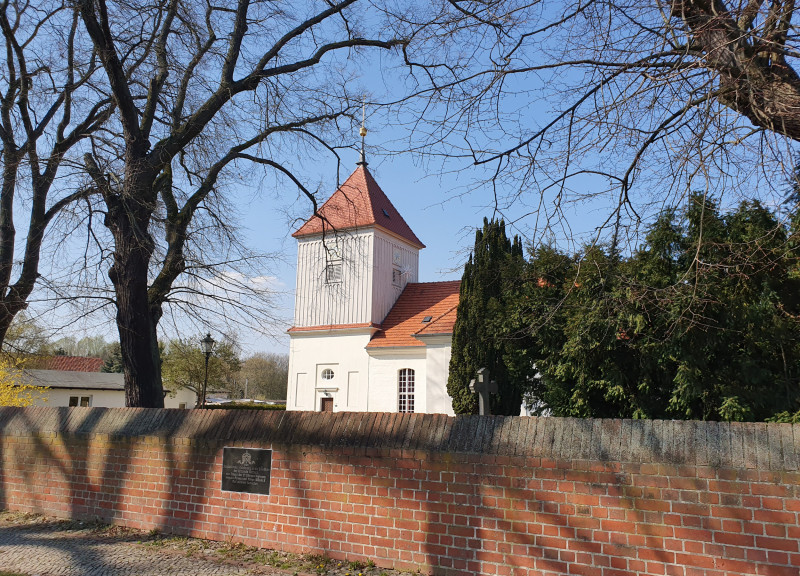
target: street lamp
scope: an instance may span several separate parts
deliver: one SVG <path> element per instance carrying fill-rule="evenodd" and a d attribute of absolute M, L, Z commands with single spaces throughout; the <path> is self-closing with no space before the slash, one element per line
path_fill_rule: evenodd
<path fill-rule="evenodd" d="M 204 381 L 202 389 L 201 400 L 200 406 L 205 408 L 208 376 L 208 369 L 209 359 L 216 341 L 211 336 L 209 332 L 200 342 L 205 356 L 205 366 Z"/>

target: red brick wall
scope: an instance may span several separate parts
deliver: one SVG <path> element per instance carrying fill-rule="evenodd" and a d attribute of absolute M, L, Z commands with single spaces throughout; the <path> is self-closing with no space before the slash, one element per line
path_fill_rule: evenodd
<path fill-rule="evenodd" d="M 716 423 L 422 415 L 74 408 L 1 408 L 0 413 L 0 507 L 77 518 L 95 518 L 135 527 L 295 551 L 312 551 L 438 574 L 591 575 L 668 574 L 717 576 L 739 574 L 800 575 L 800 426 Z M 272 492 L 268 496 L 221 491 L 222 446 L 273 448 Z"/>

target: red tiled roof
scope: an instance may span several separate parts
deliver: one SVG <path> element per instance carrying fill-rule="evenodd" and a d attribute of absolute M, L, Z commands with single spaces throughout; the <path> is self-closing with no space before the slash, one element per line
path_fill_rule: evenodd
<path fill-rule="evenodd" d="M 451 334 L 452 334 L 457 315 L 457 303 L 449 310 L 439 317 L 426 324 L 423 328 L 416 333 L 418 335 Z"/>
<path fill-rule="evenodd" d="M 419 248 L 425 247 L 395 208 L 364 165 L 360 165 L 342 185 L 317 211 L 324 218 L 314 215 L 291 235 L 296 238 L 322 233 L 323 225 L 326 232 L 373 226 L 378 226 L 404 239 Z"/>
<path fill-rule="evenodd" d="M 336 324 L 315 326 L 303 327 L 291 327 L 286 331 L 290 333 L 316 331 L 339 330 L 344 329 L 365 328 L 369 327 L 376 328 L 380 328 L 380 326 L 373 323 L 358 323 L 354 324 Z"/>
<path fill-rule="evenodd" d="M 413 335 L 452 333 L 459 297 L 460 281 L 447 281 L 445 282 L 417 283 L 408 283 L 404 290 L 382 324 L 383 329 L 374 335 L 367 348 L 424 346 L 425 344 Z M 424 324 L 422 320 L 431 315 L 431 321 Z"/>
<path fill-rule="evenodd" d="M 36 360 L 32 363 L 36 368 L 44 370 L 55 370 L 75 372 L 100 372 L 104 362 L 102 358 L 88 357 L 64 356 L 53 356 L 51 357 L 44 357 Z"/>

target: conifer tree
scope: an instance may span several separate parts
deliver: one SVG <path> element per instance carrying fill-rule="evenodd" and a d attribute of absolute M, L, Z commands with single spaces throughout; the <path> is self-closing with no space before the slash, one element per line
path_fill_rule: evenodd
<path fill-rule="evenodd" d="M 503 220 L 484 219 L 483 228 L 477 231 L 474 249 L 465 267 L 461 287 L 457 318 L 453 334 L 452 354 L 447 389 L 452 399 L 455 413 L 478 413 L 478 396 L 469 390 L 469 381 L 476 377 L 477 369 L 488 368 L 491 379 L 497 382 L 498 392 L 491 397 L 491 413 L 497 414 L 519 415 L 523 390 L 519 382 L 511 382 L 504 358 L 514 345 L 513 341 L 503 337 L 501 327 L 507 306 L 507 295 L 512 292 L 511 287 L 520 276 L 524 263 L 521 241 L 516 237 L 511 241 L 507 238 Z"/>

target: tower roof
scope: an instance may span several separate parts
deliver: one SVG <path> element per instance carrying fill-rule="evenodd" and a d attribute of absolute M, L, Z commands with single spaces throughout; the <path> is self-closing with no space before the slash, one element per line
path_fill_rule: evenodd
<path fill-rule="evenodd" d="M 359 165 L 346 181 L 318 210 L 321 217 L 315 214 L 291 235 L 296 238 L 318 234 L 344 230 L 372 226 L 381 228 L 405 240 L 420 249 L 425 247 L 410 228 L 371 175 L 365 165 Z"/>

